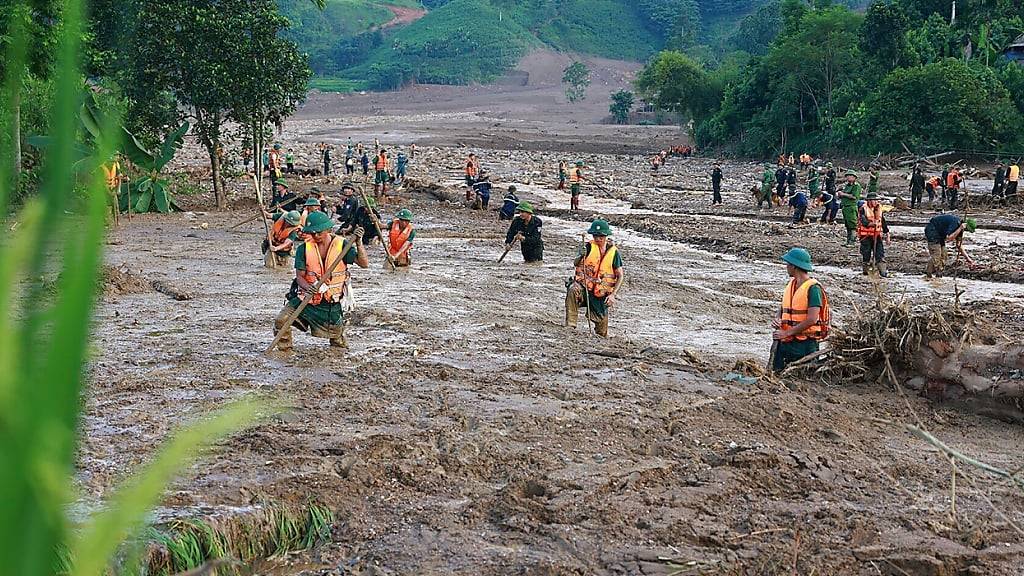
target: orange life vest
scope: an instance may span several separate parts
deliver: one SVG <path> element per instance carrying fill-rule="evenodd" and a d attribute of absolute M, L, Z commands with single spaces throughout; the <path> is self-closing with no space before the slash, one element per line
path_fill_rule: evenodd
<path fill-rule="evenodd" d="M 305 269 L 297 272 L 312 286 L 324 276 L 326 271 L 335 260 L 339 260 L 339 262 L 330 276 L 326 278 L 325 283 L 328 287 L 327 292 L 323 294 L 319 293 L 314 294 L 310 300 L 310 305 L 317 305 L 325 300 L 332 303 L 340 301 L 350 274 L 345 263 L 340 257 L 351 247 L 340 238 L 333 236 L 325 258 L 321 257 L 317 243 L 312 240 L 305 241 Z"/>
<path fill-rule="evenodd" d="M 881 237 L 883 230 L 882 219 L 883 211 L 881 203 L 873 209 L 866 203 L 862 207 L 857 222 L 857 232 L 858 238 L 864 238 Z"/>
<path fill-rule="evenodd" d="M 960 183 L 959 180 L 959 172 L 953 170 L 948 173 L 947 178 L 946 184 L 947 188 L 958 188 Z"/>
<path fill-rule="evenodd" d="M 580 168 L 577 167 L 570 170 L 569 174 L 570 178 L 570 184 L 578 184 L 582 179 L 582 172 Z"/>
<path fill-rule="evenodd" d="M 939 188 L 941 185 L 941 180 L 938 176 L 934 176 L 928 180 L 926 184 L 930 184 L 933 188 Z"/>
<path fill-rule="evenodd" d="M 413 225 L 409 223 L 404 230 L 400 230 L 398 221 L 393 222 L 389 232 L 389 251 L 392 257 L 396 257 L 407 242 L 413 231 Z"/>
<path fill-rule="evenodd" d="M 376 157 L 375 162 L 375 169 L 378 171 L 384 171 L 388 169 L 388 160 L 386 155 L 382 153 Z"/>
<path fill-rule="evenodd" d="M 810 278 L 797 288 L 795 278 L 790 280 L 783 297 L 781 329 L 789 329 L 806 320 L 809 306 L 808 301 L 810 287 L 817 285 L 821 287 L 816 279 Z M 812 339 L 820 341 L 827 339 L 830 328 L 830 308 L 827 296 L 822 288 L 822 301 L 817 322 L 806 329 L 801 333 L 781 340 L 785 342 Z"/>
<path fill-rule="evenodd" d="M 1009 167 L 1008 176 L 1008 181 L 1017 182 L 1019 178 L 1020 169 L 1018 165 L 1014 164 Z"/>
<path fill-rule="evenodd" d="M 589 292 L 598 297 L 603 297 L 612 292 L 616 285 L 617 279 L 613 266 L 617 249 L 614 245 L 608 247 L 603 256 L 596 243 L 590 242 L 588 255 L 577 269 L 577 280 L 584 284 Z"/>
<path fill-rule="evenodd" d="M 475 163 L 471 160 L 468 160 L 465 169 L 465 174 L 468 176 L 475 177 L 477 174 L 477 168 Z"/>
<path fill-rule="evenodd" d="M 291 233 L 299 229 L 299 226 L 290 226 L 285 220 L 282 215 L 278 220 L 274 222 L 271 232 L 274 245 L 281 245 L 288 239 Z"/>

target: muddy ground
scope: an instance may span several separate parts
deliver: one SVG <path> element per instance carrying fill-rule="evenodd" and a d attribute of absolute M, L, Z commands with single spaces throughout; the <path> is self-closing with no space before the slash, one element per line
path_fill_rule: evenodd
<path fill-rule="evenodd" d="M 554 162 L 579 139 L 546 125 L 557 142 L 549 152 L 423 146 L 410 170 L 418 181 L 441 183 L 456 199 L 459 164 L 474 149 L 501 186 L 513 183 L 541 207 L 546 245 L 544 264 L 524 265 L 516 252 L 498 265 L 505 229 L 493 211 L 474 211 L 410 187 L 398 195 L 415 214 L 418 233 L 412 269 L 392 274 L 382 268 L 383 252 L 375 246 L 370 269 L 354 271 L 357 308 L 347 330 L 351 349 L 336 355 L 323 342 L 299 334 L 294 356 L 263 356 L 290 280 L 288 271 L 262 269 L 258 249 L 262 225 L 226 229 L 249 214 L 251 191 L 242 177 L 229 182 L 233 212 L 207 212 L 208 195 L 179 197 L 187 214 L 136 216 L 110 233 L 106 263 L 117 271 L 98 310 L 78 472 L 85 503 L 98 501 L 176 428 L 230 399 L 257 392 L 283 398 L 292 409 L 229 440 L 172 486 L 157 518 L 237 513 L 260 500 L 327 503 L 339 518 L 329 545 L 282 562 L 277 574 L 1020 574 L 1024 568 L 1024 494 L 973 471 L 957 482 L 954 513 L 950 463 L 931 446 L 876 418 L 909 423 L 915 411 L 933 434 L 973 457 L 1011 471 L 1023 467 L 1024 431 L 1017 425 L 917 397 L 906 399 L 873 382 L 823 383 L 735 379 L 767 360 L 772 315 L 787 277 L 777 258 L 792 244 L 807 245 L 822 265 L 817 274 L 831 294 L 837 325 L 871 303 L 876 284 L 855 271 L 855 256 L 832 227 L 792 230 L 749 209 L 744 189 L 755 164 L 727 164 L 726 208 L 707 216 L 708 158 L 672 161 L 677 189 L 657 186 L 641 155 L 591 153 L 584 157 L 604 191 L 588 188 L 581 215 L 566 212 L 568 196 L 551 189 Z M 921 301 L 950 300 L 959 288 L 964 305 L 1001 320 L 1012 335 L 1024 328 L 1023 248 L 1019 232 L 982 230 L 967 248 L 994 273 L 921 281 L 924 212 L 902 214 L 885 289 Z M 613 312 L 609 340 L 563 326 L 564 286 L 586 217 L 599 214 L 612 218 L 627 273 L 625 292 Z M 290 121 L 282 139 L 305 147 L 329 134 L 338 143 L 352 131 L 378 129 L 380 118 Z M 291 178 L 295 190 L 336 189 L 338 178 Z M 144 287 L 156 279 L 194 297 L 180 301 Z M 200 152 L 190 149 L 180 160 L 201 183 Z M 428 113 L 411 128 L 396 124 L 393 132 L 430 132 Z M 988 216 L 1011 227 L 1021 213 L 1015 208 Z M 627 148 L 649 147 L 643 135 L 631 135 Z"/>

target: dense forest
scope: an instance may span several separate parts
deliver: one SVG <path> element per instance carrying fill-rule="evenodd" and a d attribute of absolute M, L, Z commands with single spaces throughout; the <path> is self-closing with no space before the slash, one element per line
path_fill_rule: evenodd
<path fill-rule="evenodd" d="M 675 111 L 693 122 L 695 138 L 700 146 L 722 146 L 745 155 L 768 155 L 776 152 L 838 150 L 860 153 L 895 152 L 907 148 L 918 153 L 957 150 L 965 152 L 1021 151 L 1020 127 L 1024 110 L 1024 69 L 1003 53 L 1024 31 L 1024 8 L 1020 2 L 1007 0 L 970 0 L 958 2 L 954 18 L 952 2 L 931 0 L 875 1 L 862 11 L 820 0 L 812 5 L 796 0 L 765 5 L 741 21 L 740 34 L 751 42 L 713 62 L 688 51 L 664 51 L 650 61 L 637 82 L 638 91 L 664 109 Z"/>

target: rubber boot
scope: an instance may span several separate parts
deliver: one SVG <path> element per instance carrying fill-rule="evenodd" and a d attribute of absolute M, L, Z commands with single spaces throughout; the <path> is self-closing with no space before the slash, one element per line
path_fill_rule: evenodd
<path fill-rule="evenodd" d="M 283 333 L 277 344 L 277 349 L 282 352 L 291 352 L 293 348 L 292 331 L 290 325 Z M 285 307 L 274 320 L 274 331 L 275 335 L 284 328 L 286 320 L 295 310 L 289 306 Z"/>
<path fill-rule="evenodd" d="M 881 278 L 887 278 L 888 276 L 886 264 L 884 262 L 880 262 L 876 266 L 878 273 Z"/>
<path fill-rule="evenodd" d="M 572 291 L 572 284 L 567 288 L 567 292 L 565 302 L 565 326 L 575 329 L 577 325 L 579 312 L 579 301 Z"/>
<path fill-rule="evenodd" d="M 864 262 L 862 266 L 863 274 L 863 275 L 868 276 L 870 275 L 871 270 L 871 266 L 870 262 Z"/>

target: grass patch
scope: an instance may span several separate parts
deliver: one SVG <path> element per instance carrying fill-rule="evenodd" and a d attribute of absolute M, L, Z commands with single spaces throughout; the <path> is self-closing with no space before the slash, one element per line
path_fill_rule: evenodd
<path fill-rule="evenodd" d="M 361 91 L 369 89 L 368 83 L 364 80 L 360 80 L 338 77 L 314 77 L 310 82 L 309 87 L 323 92 L 346 93 Z"/>

